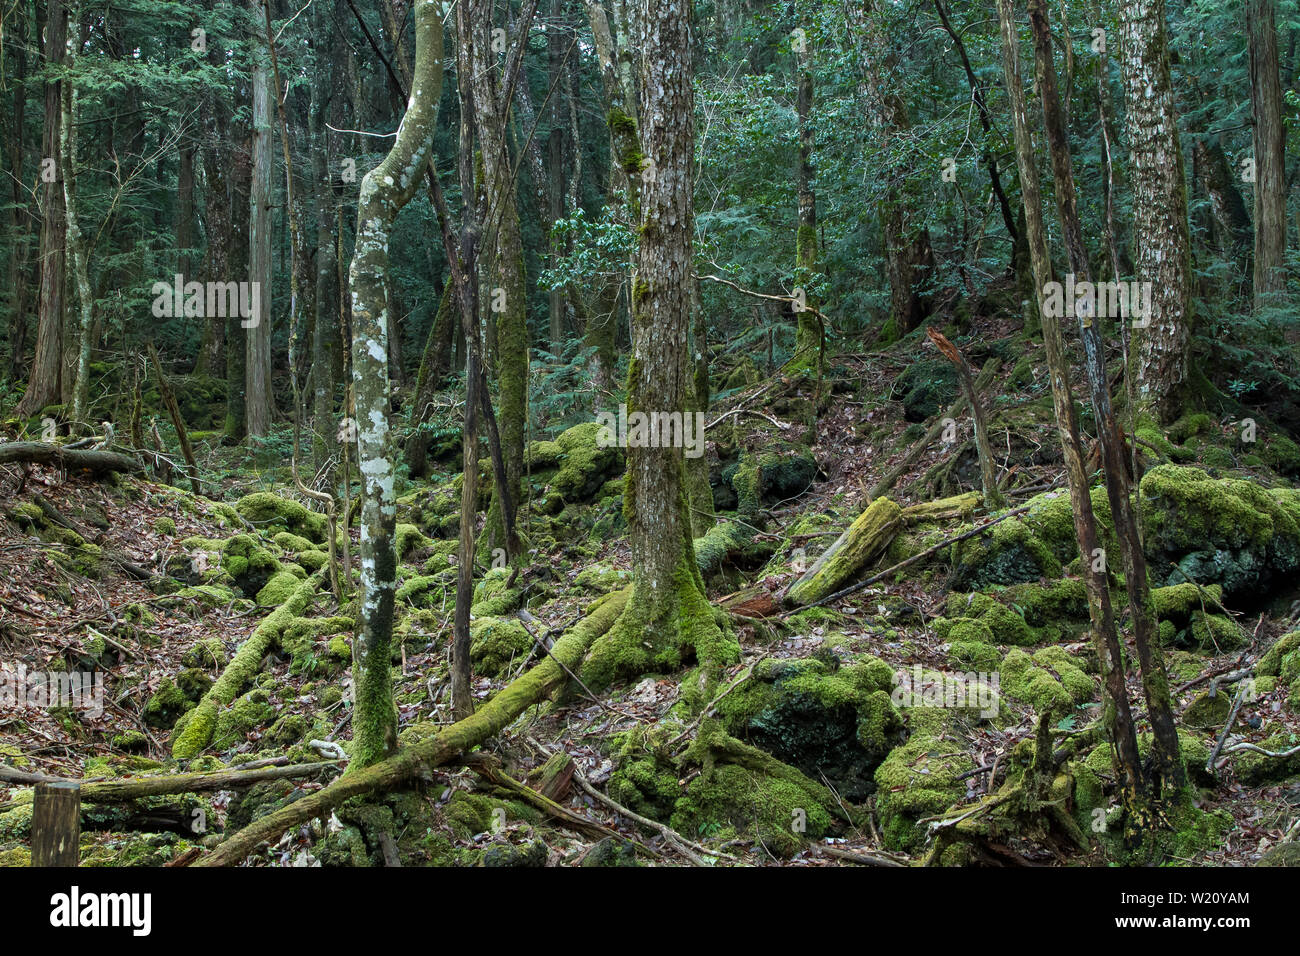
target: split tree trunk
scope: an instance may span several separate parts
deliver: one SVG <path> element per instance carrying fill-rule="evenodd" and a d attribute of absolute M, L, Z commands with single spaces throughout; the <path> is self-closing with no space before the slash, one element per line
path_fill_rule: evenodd
<path fill-rule="evenodd" d="M 1282 93 L 1280 84 L 1274 0 L 1246 0 L 1247 14 L 1256 192 L 1254 244 L 1254 303 L 1256 311 L 1278 303 L 1275 299 L 1286 290 L 1285 258 L 1287 222 L 1284 153 L 1285 130 L 1282 119 Z"/>

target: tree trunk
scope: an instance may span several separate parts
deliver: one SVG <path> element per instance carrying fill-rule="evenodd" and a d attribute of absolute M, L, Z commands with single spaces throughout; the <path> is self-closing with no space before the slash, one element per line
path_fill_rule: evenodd
<path fill-rule="evenodd" d="M 637 22 L 641 69 L 642 151 L 655 170 L 642 185 L 639 263 L 633 283 L 633 353 L 628 375 L 628 407 L 650 414 L 687 413 L 690 383 L 687 347 L 690 326 L 694 225 L 692 184 L 694 137 L 693 53 L 694 41 L 690 7 L 672 0 L 642 0 Z M 660 441 L 629 447 L 624 504 L 631 539 L 633 588 L 628 606 L 610 633 L 599 641 L 583 670 L 584 681 L 594 688 L 653 669 L 670 669 L 692 655 L 700 662 L 707 686 L 719 665 L 736 658 L 739 646 L 722 631 L 706 596 L 694 552 L 680 441 Z"/>
<path fill-rule="evenodd" d="M 1257 311 L 1278 304 L 1277 297 L 1286 290 L 1285 260 L 1287 220 L 1284 148 L 1285 132 L 1282 120 L 1282 94 L 1280 86 L 1274 0 L 1246 0 L 1248 26 L 1256 197 L 1254 244 L 1254 306 Z"/>
<path fill-rule="evenodd" d="M 433 3 L 420 3 L 415 12 L 416 36 L 414 78 L 409 104 L 389 154 L 362 181 L 358 203 L 356 242 L 351 268 L 353 380 L 356 388 L 358 461 L 363 481 L 361 528 L 361 625 L 354 643 L 354 682 L 356 690 L 352 767 L 362 768 L 383 758 L 396 746 L 396 716 L 391 683 L 391 645 L 396 571 L 394 465 L 389 419 L 391 395 L 387 365 L 388 307 L 386 284 L 389 233 L 397 213 L 410 199 L 424 175 L 431 157 L 442 78 L 442 30 L 439 10 Z"/>
<path fill-rule="evenodd" d="M 1095 309 L 1076 313 L 1085 356 L 1085 371 L 1090 389 L 1107 490 L 1123 564 L 1136 645 L 1155 740 L 1152 753 L 1154 795 L 1159 797 L 1163 784 L 1177 791 L 1183 785 L 1184 775 L 1148 580 L 1146 562 L 1131 501 L 1124 441 L 1113 411 L 1099 319 Z M 1092 281 L 1076 201 L 1075 186 L 1062 106 L 1057 89 L 1046 0 L 1029 0 L 1029 12 L 1034 35 L 1037 67 L 1036 74 L 1053 170 L 1059 217 L 1069 261 L 1078 281 Z"/>
<path fill-rule="evenodd" d="M 272 140 L 270 98 L 272 94 L 270 72 L 262 39 L 254 37 L 249 41 L 257 45 L 250 80 L 252 92 L 252 179 L 250 193 L 249 243 L 249 281 L 259 288 L 259 312 L 246 320 L 245 395 L 245 429 L 248 437 L 263 438 L 269 434 L 274 410 L 271 388 L 272 342 L 270 298 L 272 290 Z M 249 11 L 260 21 L 260 0 L 249 0 Z"/>
<path fill-rule="evenodd" d="M 1189 228 L 1183 164 L 1170 73 L 1164 0 L 1127 0 L 1118 7 L 1121 43 L 1121 67 L 1126 105 L 1126 126 L 1130 149 L 1130 172 L 1136 256 L 1135 279 L 1152 284 L 1151 309 L 1145 325 L 1138 328 L 1134 355 L 1139 403 L 1163 423 L 1186 410 L 1191 313 Z"/>
<path fill-rule="evenodd" d="M 69 30 L 65 65 L 69 77 L 63 81 L 61 93 L 60 156 L 66 224 L 67 253 L 72 262 L 74 279 L 79 301 L 77 332 L 76 371 L 70 420 L 74 434 L 88 429 L 88 392 L 89 364 L 92 341 L 94 302 L 90 284 L 87 245 L 78 221 L 76 162 L 78 99 L 73 77 L 76 65 L 77 44 L 73 39 L 73 30 Z M 75 24 L 78 18 L 79 5 L 75 0 L 68 11 L 69 22 Z"/>
<path fill-rule="evenodd" d="M 999 0 L 1004 80 L 1012 108 L 1015 145 L 1025 217 L 1025 230 L 1038 297 L 1037 305 L 1048 359 L 1055 414 L 1065 463 L 1076 536 L 1082 556 L 1082 570 L 1087 591 L 1092 635 L 1102 674 L 1105 697 L 1101 720 L 1116 750 L 1116 764 L 1123 781 L 1122 790 L 1125 806 L 1136 807 L 1141 799 L 1144 783 L 1123 668 L 1123 656 L 1106 579 L 1093 559 L 1098 548 L 1098 536 L 1079 436 L 1077 413 L 1071 394 L 1069 367 L 1064 351 L 1059 319 L 1042 304 L 1043 291 L 1051 279 L 1051 266 L 1042 216 L 1041 191 L 1029 128 L 1019 62 L 1019 40 L 1012 0 Z"/>
<path fill-rule="evenodd" d="M 48 405 L 59 402 L 62 390 L 62 364 L 64 320 L 65 220 L 61 176 L 56 166 L 52 168 L 46 163 L 58 156 L 60 144 L 61 82 L 55 79 L 64 59 L 67 33 L 65 8 L 62 0 L 48 0 L 43 56 L 48 69 L 45 90 L 44 125 L 42 146 L 43 220 L 39 246 L 40 280 L 38 296 L 38 321 L 35 354 L 26 390 L 13 415 L 19 418 L 31 416 Z M 49 168 L 54 177 L 47 181 L 43 172 Z"/>
<path fill-rule="evenodd" d="M 800 53 L 801 61 L 798 79 L 797 106 L 799 140 L 796 176 L 798 217 L 796 241 L 796 265 L 795 286 L 805 290 L 804 307 L 797 307 L 797 323 L 795 353 L 792 364 L 793 368 L 806 368 L 820 379 L 823 367 L 822 346 L 825 334 L 819 314 L 820 299 L 809 291 L 809 287 L 820 282 L 821 263 L 818 243 L 816 201 L 813 183 L 814 173 L 812 161 L 813 135 L 811 116 L 814 88 L 812 73 L 807 62 L 808 53 Z M 816 407 L 812 411 L 810 426 L 815 425 Z"/>

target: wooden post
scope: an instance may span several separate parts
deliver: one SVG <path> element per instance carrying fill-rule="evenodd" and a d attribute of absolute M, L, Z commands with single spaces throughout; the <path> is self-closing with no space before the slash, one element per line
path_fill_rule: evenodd
<path fill-rule="evenodd" d="M 32 825 L 32 867 L 73 867 L 78 866 L 80 826 L 80 784 L 76 782 L 43 782 L 35 785 Z"/>

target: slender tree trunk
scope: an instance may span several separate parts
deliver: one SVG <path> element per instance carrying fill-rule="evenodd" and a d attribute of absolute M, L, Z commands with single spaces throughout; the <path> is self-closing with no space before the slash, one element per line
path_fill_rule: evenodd
<path fill-rule="evenodd" d="M 363 481 L 361 528 L 361 625 L 354 642 L 354 679 L 356 704 L 351 768 L 361 768 L 381 759 L 396 747 L 396 716 L 391 683 L 392 621 L 396 573 L 394 463 L 389 419 L 391 395 L 387 364 L 387 294 L 388 240 L 393 221 L 422 180 L 432 154 L 442 77 L 442 28 L 439 7 L 427 2 L 416 5 L 414 80 L 409 104 L 389 154 L 361 181 L 355 247 L 351 268 L 353 380 L 356 388 L 358 461 Z"/>
<path fill-rule="evenodd" d="M 334 223 L 336 217 L 332 181 L 334 170 L 330 136 L 325 127 L 325 117 L 336 94 L 338 66 L 334 55 L 336 48 L 325 11 L 322 6 L 313 12 L 315 41 L 329 63 L 329 84 L 313 86 L 309 134 L 313 143 L 312 164 L 316 212 L 315 309 L 312 342 L 313 463 L 318 474 L 324 471 L 324 486 L 333 487 L 333 472 L 328 463 L 333 461 L 338 442 L 338 426 L 334 412 L 335 389 L 334 358 L 339 335 Z"/>
<path fill-rule="evenodd" d="M 252 91 L 252 180 L 250 194 L 249 240 L 249 280 L 259 288 L 259 313 L 246 319 L 245 398 L 245 429 L 248 437 L 263 438 L 269 434 L 274 411 L 271 387 L 272 337 L 270 300 L 272 289 L 272 123 L 270 99 L 273 95 L 267 53 L 259 36 L 249 40 L 256 46 L 250 80 Z M 249 0 L 249 8 L 257 23 L 261 21 L 261 0 Z"/>
<path fill-rule="evenodd" d="M 67 252 L 73 267 L 73 276 L 78 295 L 77 356 L 71 415 L 72 429 L 76 432 L 87 429 L 89 364 L 92 343 L 94 298 L 90 287 L 87 244 L 79 225 L 77 197 L 76 160 L 78 97 L 73 77 L 76 66 L 77 43 L 73 38 L 75 30 L 69 30 L 67 54 L 64 61 L 69 76 L 63 81 L 61 93 L 60 156 L 66 224 Z M 75 0 L 68 11 L 69 23 L 76 25 L 79 5 Z"/>
<path fill-rule="evenodd" d="M 1134 356 L 1139 403 L 1163 423 L 1186 409 L 1191 313 L 1190 288 L 1190 244 L 1184 172 L 1170 72 L 1164 0 L 1126 0 L 1118 5 L 1121 45 L 1121 65 L 1126 105 L 1126 126 L 1130 149 L 1130 172 L 1136 256 L 1135 279 L 1152 283 L 1151 311 L 1145 326 L 1138 329 Z"/>
<path fill-rule="evenodd" d="M 1051 267 L 1042 215 L 1041 189 L 1028 122 L 1024 91 L 1020 75 L 1019 46 L 1013 0 L 998 0 L 1002 45 L 1004 82 L 1012 108 L 1016 154 L 1025 216 L 1025 233 L 1036 285 L 1037 301 L 1053 393 L 1054 408 L 1066 469 L 1076 536 L 1081 551 L 1083 576 L 1087 590 L 1092 636 L 1103 678 L 1104 695 L 1101 719 L 1115 748 L 1116 767 L 1122 778 L 1122 792 L 1125 806 L 1136 809 L 1143 799 L 1144 782 L 1125 680 L 1122 649 L 1105 576 L 1094 559 L 1100 546 L 1079 436 L 1077 413 L 1072 397 L 1068 362 L 1065 356 L 1059 319 L 1043 306 L 1044 289 L 1051 280 Z"/>
<path fill-rule="evenodd" d="M 1284 145 L 1286 135 L 1282 120 L 1282 95 L 1280 86 L 1274 0 L 1247 0 L 1254 157 L 1256 174 L 1256 203 L 1254 245 L 1254 302 L 1256 310 L 1279 304 L 1275 299 L 1286 290 L 1285 256 L 1287 223 Z"/>
<path fill-rule="evenodd" d="M 1111 402 L 1099 317 L 1094 310 L 1079 310 L 1077 317 L 1104 471 L 1105 481 L 1124 569 L 1135 642 L 1155 740 L 1152 754 L 1154 795 L 1158 797 L 1164 784 L 1176 791 L 1183 786 L 1184 775 L 1165 670 L 1161 654 L 1145 559 L 1131 500 L 1124 443 Z M 1069 262 L 1078 282 L 1092 282 L 1077 205 L 1074 179 L 1062 105 L 1057 91 L 1046 0 L 1029 0 L 1029 12 L 1035 40 L 1037 81 L 1052 164 L 1059 216 Z"/>
<path fill-rule="evenodd" d="M 820 299 L 809 291 L 809 287 L 820 280 L 821 265 L 817 229 L 816 197 L 813 184 L 814 172 L 812 158 L 814 139 L 811 115 L 814 92 L 814 85 L 807 52 L 800 54 L 801 61 L 798 79 L 797 106 L 799 141 L 796 180 L 798 219 L 796 242 L 796 267 L 795 286 L 805 290 L 805 304 L 797 313 L 796 347 L 793 362 L 794 367 L 808 369 L 819 378 L 822 372 L 824 331 L 820 317 Z M 815 423 L 816 411 L 815 406 L 812 410 L 810 426 Z"/>
<path fill-rule="evenodd" d="M 9 379 L 16 381 L 21 378 L 25 359 L 27 328 L 29 252 L 30 244 L 29 234 L 35 219 L 29 213 L 29 202 L 25 194 L 24 162 L 26 146 L 27 53 L 29 38 L 27 11 L 23 7 L 12 25 L 14 69 L 13 99 L 10 129 L 7 135 L 9 168 L 12 175 L 9 186 L 11 254 L 9 265 L 10 309 L 9 330 Z"/>
<path fill-rule="evenodd" d="M 45 85 L 44 127 L 42 146 L 43 220 L 39 246 L 40 280 L 38 299 L 38 320 L 35 353 L 27 388 L 14 413 L 15 417 L 23 418 L 35 414 L 48 405 L 59 402 L 62 391 L 62 366 L 64 315 L 65 229 L 64 200 L 59 171 L 47 163 L 57 159 L 60 144 L 61 82 L 53 78 L 64 59 L 66 44 L 66 15 L 63 0 L 48 0 L 43 52 L 46 66 L 51 69 Z M 48 180 L 44 172 L 48 168 L 55 177 Z"/>

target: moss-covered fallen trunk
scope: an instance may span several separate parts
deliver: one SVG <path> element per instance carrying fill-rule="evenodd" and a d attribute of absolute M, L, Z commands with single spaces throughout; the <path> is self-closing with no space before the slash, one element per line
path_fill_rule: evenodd
<path fill-rule="evenodd" d="M 264 657 L 277 643 L 282 632 L 295 617 L 301 616 L 313 599 L 321 579 L 319 572 L 299 585 L 282 605 L 264 619 L 241 646 L 220 677 L 194 709 L 183 716 L 177 725 L 172 744 L 172 758 L 179 760 L 193 759 L 211 742 L 220 708 L 231 704 L 256 673 Z"/>
<path fill-rule="evenodd" d="M 224 770 L 177 774 L 163 774 L 132 779 L 80 782 L 80 796 L 83 803 L 124 803 L 147 797 L 224 790 L 237 790 L 268 781 L 307 777 L 327 770 L 337 770 L 339 764 L 334 761 L 318 761 L 309 763 L 267 767 L 251 770 Z M 31 802 L 32 791 L 23 791 L 14 796 L 12 805 Z M 49 780 L 57 779 L 34 775 L 24 775 Z"/>
<path fill-rule="evenodd" d="M 783 599 L 786 605 L 795 606 L 811 603 L 834 592 L 847 583 L 870 562 L 886 550 L 901 526 L 902 509 L 889 498 L 877 498 L 817 560 L 805 574 L 789 588 Z"/>
<path fill-rule="evenodd" d="M 627 604 L 630 588 L 609 596 L 554 644 L 547 658 L 506 687 L 472 715 L 399 750 L 395 755 L 371 766 L 349 772 L 324 789 L 308 795 L 260 819 L 239 832 L 197 863 L 202 866 L 237 865 L 262 842 L 273 840 L 293 826 L 322 815 L 350 798 L 395 788 L 413 777 L 420 769 L 439 766 L 502 731 L 524 711 L 567 682 L 568 672 L 576 669 L 593 641 L 609 629 Z"/>

